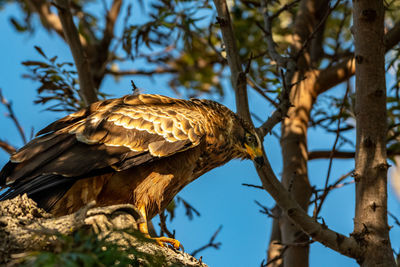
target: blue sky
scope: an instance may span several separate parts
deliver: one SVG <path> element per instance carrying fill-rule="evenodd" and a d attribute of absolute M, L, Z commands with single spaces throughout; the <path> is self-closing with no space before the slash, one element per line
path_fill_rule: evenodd
<path fill-rule="evenodd" d="M 259 207 L 254 203 L 254 199 L 268 207 L 273 207 L 274 203 L 271 197 L 264 191 L 242 186 L 241 183 L 261 184 L 251 162 L 235 160 L 206 174 L 186 187 L 179 195 L 193 205 L 202 215 L 190 221 L 185 217 L 183 208 L 177 209 L 177 217 L 168 227 L 176 230 L 177 237 L 189 252 L 205 244 L 217 228 L 224 225 L 216 240 L 223 243 L 219 250 L 209 249 L 201 253 L 204 262 L 212 266 L 259 266 L 265 256 L 272 220 L 259 212 Z M 56 55 L 62 60 L 72 61 L 69 49 L 57 35 L 50 35 L 42 29 L 33 34 L 19 34 L 15 32 L 8 21 L 10 15 L 20 12 L 12 4 L 0 12 L 0 31 L 2 35 L 0 45 L 0 86 L 5 97 L 11 101 L 18 117 L 28 136 L 32 128 L 35 133 L 51 122 L 61 117 L 61 114 L 43 111 L 45 107 L 32 104 L 36 94 L 37 84 L 21 77 L 26 71 L 20 62 L 27 60 L 40 59 L 33 46 L 38 45 L 50 56 Z M 333 191 L 327 199 L 321 214 L 327 225 L 333 229 L 346 235 L 352 232 L 354 211 L 354 185 Z M 356 262 L 318 244 L 312 244 L 310 260 L 312 266 L 357 266 Z M 22 147 L 22 141 L 13 123 L 5 115 L 6 109 L 0 105 L 0 139 L 5 140 L 18 147 Z M 146 93 L 156 93 L 173 96 L 173 92 L 168 88 L 165 78 L 150 79 L 141 77 L 135 77 L 135 83 Z M 265 148 L 275 172 L 279 176 L 282 170 L 282 159 L 278 139 L 269 135 L 265 140 Z M 312 184 L 322 188 L 326 176 L 328 165 L 327 160 L 316 160 L 309 163 L 309 173 Z M 118 83 L 109 77 L 103 84 L 104 91 L 118 97 L 131 93 L 130 78 L 124 78 Z M 309 137 L 309 149 L 330 149 L 334 141 L 334 136 L 310 129 Z M 273 110 L 255 94 L 251 91 L 249 98 L 253 111 L 264 119 Z M 353 160 L 335 160 L 332 168 L 331 181 L 350 171 L 354 165 Z M 400 215 L 399 203 L 389 187 L 389 209 L 395 214 Z M 395 227 L 391 232 L 393 246 L 397 251 L 400 247 L 399 228 Z M 222 102 L 234 110 L 234 101 L 232 92 L 228 91 Z M 8 161 L 8 154 L 0 150 L 0 167 Z M 339 87 L 328 93 L 343 95 L 343 88 Z M 388 221 L 393 225 L 393 220 Z"/>

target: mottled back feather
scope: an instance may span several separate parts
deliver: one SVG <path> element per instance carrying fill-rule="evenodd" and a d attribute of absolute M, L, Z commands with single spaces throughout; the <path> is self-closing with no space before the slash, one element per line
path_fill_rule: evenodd
<path fill-rule="evenodd" d="M 117 99 L 97 102 L 85 109 L 69 115 L 51 124 L 39 132 L 38 136 L 14 154 L 0 173 L 0 185 L 9 187 L 8 193 L 3 193 L 0 200 L 10 198 L 20 194 L 25 193 L 41 201 L 42 205 L 48 208 L 54 204 L 76 180 L 107 172 L 124 170 L 176 154 L 198 146 L 205 138 L 209 122 L 206 116 L 209 111 L 203 108 L 208 106 L 200 101 L 187 101 L 156 95 L 130 95 Z M 45 191 L 47 198 L 42 196 Z"/>

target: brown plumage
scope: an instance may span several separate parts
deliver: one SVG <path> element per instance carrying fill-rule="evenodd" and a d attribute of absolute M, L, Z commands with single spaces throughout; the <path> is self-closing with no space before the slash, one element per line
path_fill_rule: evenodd
<path fill-rule="evenodd" d="M 87 108 L 60 119 L 39 132 L 37 137 L 11 156 L 10 160 L 0 172 L 0 185 L 9 189 L 2 195 L 0 200 L 11 198 L 19 194 L 26 193 L 42 207 L 56 215 L 61 215 L 74 212 L 90 201 L 95 200 L 98 206 L 123 203 L 131 203 L 143 210 L 146 217 L 150 219 L 163 209 L 183 187 L 206 172 L 234 158 L 254 158 L 261 155 L 260 143 L 253 129 L 225 106 L 209 100 L 181 100 L 163 96 L 141 94 L 143 95 L 130 95 L 116 99 L 97 102 Z"/>

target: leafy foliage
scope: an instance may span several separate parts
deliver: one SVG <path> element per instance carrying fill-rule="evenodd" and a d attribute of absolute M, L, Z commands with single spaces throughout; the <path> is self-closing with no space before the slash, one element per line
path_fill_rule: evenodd
<path fill-rule="evenodd" d="M 57 55 L 51 58 L 47 57 L 41 48 L 36 46 L 35 49 L 42 57 L 44 61 L 25 61 L 21 63 L 28 68 L 29 74 L 22 75 L 24 77 L 40 83 L 40 87 L 37 89 L 38 97 L 34 102 L 37 104 L 46 104 L 51 101 L 56 103 L 45 109 L 52 111 L 62 111 L 73 112 L 83 107 L 83 103 L 80 98 L 76 71 L 72 69 L 73 63 L 65 62 L 57 63 Z"/>

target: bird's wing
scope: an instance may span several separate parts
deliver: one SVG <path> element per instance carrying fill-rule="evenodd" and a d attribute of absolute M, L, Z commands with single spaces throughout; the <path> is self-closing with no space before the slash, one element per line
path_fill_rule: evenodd
<path fill-rule="evenodd" d="M 68 177 L 87 177 L 106 172 L 123 170 L 181 152 L 199 145 L 205 133 L 203 116 L 193 108 L 191 102 L 155 95 L 130 95 L 122 98 L 95 103 L 86 109 L 70 115 L 53 123 L 38 133 L 41 135 L 34 139 L 11 157 L 10 161 L 0 173 L 0 185 L 15 185 L 20 186 L 27 183 L 34 184 L 35 189 L 44 186 L 38 179 L 45 177 L 48 181 L 48 175 L 55 175 L 64 179 Z"/>

